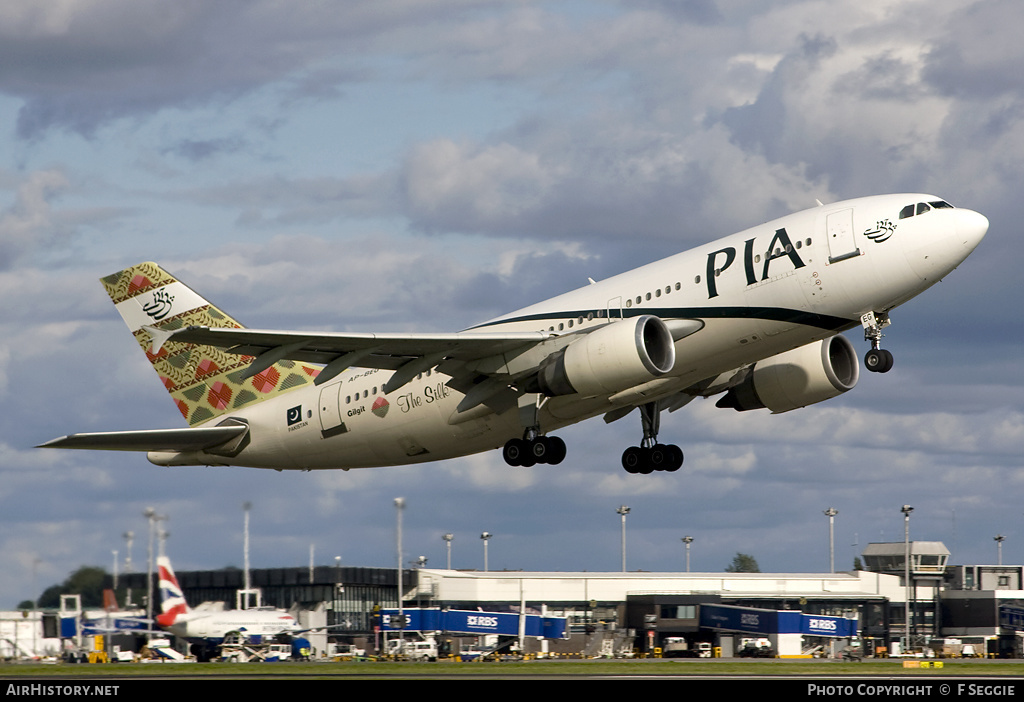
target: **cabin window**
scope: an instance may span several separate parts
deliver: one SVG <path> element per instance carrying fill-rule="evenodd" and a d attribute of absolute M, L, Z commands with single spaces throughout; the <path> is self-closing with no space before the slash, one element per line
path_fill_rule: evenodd
<path fill-rule="evenodd" d="M 660 297 L 662 293 L 661 289 L 660 288 L 655 291 L 655 297 Z"/>
<path fill-rule="evenodd" d="M 627 299 L 626 302 L 626 307 L 628 308 L 632 306 L 632 301 L 631 299 Z"/>
<path fill-rule="evenodd" d="M 701 277 L 700 275 L 696 275 L 694 280 L 695 284 L 697 284 L 699 285 L 701 281 Z"/>
<path fill-rule="evenodd" d="M 652 297 L 650 292 L 648 292 L 645 297 L 647 301 L 650 301 Z"/>

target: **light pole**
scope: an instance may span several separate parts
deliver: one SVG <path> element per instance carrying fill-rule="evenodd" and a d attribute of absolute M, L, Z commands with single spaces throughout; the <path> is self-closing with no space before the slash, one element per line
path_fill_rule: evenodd
<path fill-rule="evenodd" d="M 242 504 L 244 515 L 244 522 L 243 527 L 244 531 L 243 540 L 244 581 L 245 599 L 245 608 L 249 609 L 249 599 L 251 594 L 250 565 L 249 533 L 251 502 L 246 501 Z"/>
<path fill-rule="evenodd" d="M 147 507 L 143 513 L 149 523 L 148 556 L 147 589 L 147 620 L 153 622 L 153 602 L 154 544 L 158 522 L 167 518 L 166 516 L 159 515 L 153 507 Z M 147 639 L 152 639 L 152 625 L 147 632 Z"/>
<path fill-rule="evenodd" d="M 682 537 L 682 540 L 685 545 L 686 567 L 686 572 L 689 573 L 690 571 L 690 546 L 694 540 L 692 536 L 686 536 Z"/>
<path fill-rule="evenodd" d="M 839 512 L 834 508 L 830 507 L 823 511 L 824 514 L 829 517 L 829 542 L 830 564 L 830 573 L 835 573 L 834 558 L 834 518 Z"/>
<path fill-rule="evenodd" d="M 403 571 L 402 556 L 402 514 L 405 507 L 405 502 L 404 498 L 399 497 L 394 499 L 394 504 L 396 509 L 397 561 L 397 603 L 398 621 L 403 631 L 404 629 L 404 618 L 402 605 L 403 599 L 403 590 L 402 575 Z M 400 630 L 396 654 L 402 654 L 402 643 L 404 640 L 404 632 Z"/>
<path fill-rule="evenodd" d="M 488 532 L 483 532 L 480 537 L 483 542 L 484 566 L 484 572 L 489 572 L 488 557 L 488 541 L 492 538 L 492 534 Z"/>
<path fill-rule="evenodd" d="M 1005 539 L 1005 537 L 1001 534 L 994 537 L 994 539 L 997 543 L 997 565 L 1002 566 L 1002 544 Z"/>
<path fill-rule="evenodd" d="M 452 533 L 445 533 L 442 538 L 446 543 L 446 569 L 451 571 L 451 543 L 454 537 Z"/>
<path fill-rule="evenodd" d="M 616 509 L 617 514 L 621 515 L 621 569 L 624 574 L 626 571 L 626 538 L 625 534 L 626 526 L 626 515 L 630 513 L 630 507 L 623 505 Z"/>
<path fill-rule="evenodd" d="M 134 532 L 130 531 L 126 531 L 122 535 L 126 543 L 126 555 L 124 567 L 124 572 L 128 573 L 132 572 L 132 547 L 134 539 Z M 128 586 L 126 593 L 125 602 L 125 606 L 128 607 L 131 605 L 131 588 Z"/>
<path fill-rule="evenodd" d="M 911 641 L 912 605 L 911 601 L 910 560 L 909 519 L 914 508 L 908 505 L 903 505 L 900 511 L 904 514 L 905 530 L 905 597 L 906 601 L 905 606 L 905 641 L 904 652 L 908 652 Z"/>

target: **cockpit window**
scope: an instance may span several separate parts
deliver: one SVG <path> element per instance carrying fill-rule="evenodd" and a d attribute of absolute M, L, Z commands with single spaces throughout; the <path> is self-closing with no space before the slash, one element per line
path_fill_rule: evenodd
<path fill-rule="evenodd" d="M 919 215 L 927 212 L 934 208 L 936 209 L 953 208 L 953 206 L 947 202 L 939 200 L 928 203 L 921 202 L 921 203 L 907 205 L 899 212 L 899 219 L 903 219 L 915 216 L 915 214 Z"/>

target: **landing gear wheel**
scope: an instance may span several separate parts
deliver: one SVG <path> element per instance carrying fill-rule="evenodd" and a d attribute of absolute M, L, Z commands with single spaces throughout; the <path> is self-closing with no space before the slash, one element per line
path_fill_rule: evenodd
<path fill-rule="evenodd" d="M 561 463 L 565 458 L 567 454 L 567 448 L 565 442 L 558 437 L 545 437 L 548 441 L 550 445 L 547 459 L 547 463 L 551 465 L 556 465 Z"/>
<path fill-rule="evenodd" d="M 521 461 L 527 456 L 527 447 L 526 442 L 522 439 L 514 439 L 507 441 L 503 448 L 503 457 L 506 463 L 511 466 L 518 466 L 522 465 Z"/>
<path fill-rule="evenodd" d="M 534 458 L 537 463 L 547 463 L 551 447 L 551 443 L 547 437 L 538 437 L 533 441 L 528 443 L 530 455 Z"/>
<path fill-rule="evenodd" d="M 864 360 L 865 366 L 869 371 L 881 373 L 887 373 L 893 366 L 894 361 L 892 353 L 884 349 L 871 349 L 866 354 Z"/>
<path fill-rule="evenodd" d="M 622 453 L 622 465 L 626 472 L 632 474 L 636 474 L 641 472 L 641 468 L 644 462 L 643 450 L 639 447 L 629 447 Z"/>
<path fill-rule="evenodd" d="M 684 454 L 680 447 L 673 444 L 667 446 L 669 460 L 664 470 L 668 472 L 674 472 L 678 470 L 682 467 L 684 460 Z"/>

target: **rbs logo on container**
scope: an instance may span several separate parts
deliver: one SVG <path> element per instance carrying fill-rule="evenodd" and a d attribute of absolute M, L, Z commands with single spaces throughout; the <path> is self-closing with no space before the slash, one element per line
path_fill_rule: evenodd
<path fill-rule="evenodd" d="M 828 631 L 833 632 L 837 630 L 837 623 L 835 620 L 825 619 L 815 619 L 811 618 L 809 622 L 809 627 L 811 630 Z"/>
<path fill-rule="evenodd" d="M 499 620 L 494 616 L 483 616 L 471 615 L 467 617 L 467 623 L 469 626 L 473 626 L 489 628 L 493 628 L 497 626 Z"/>

